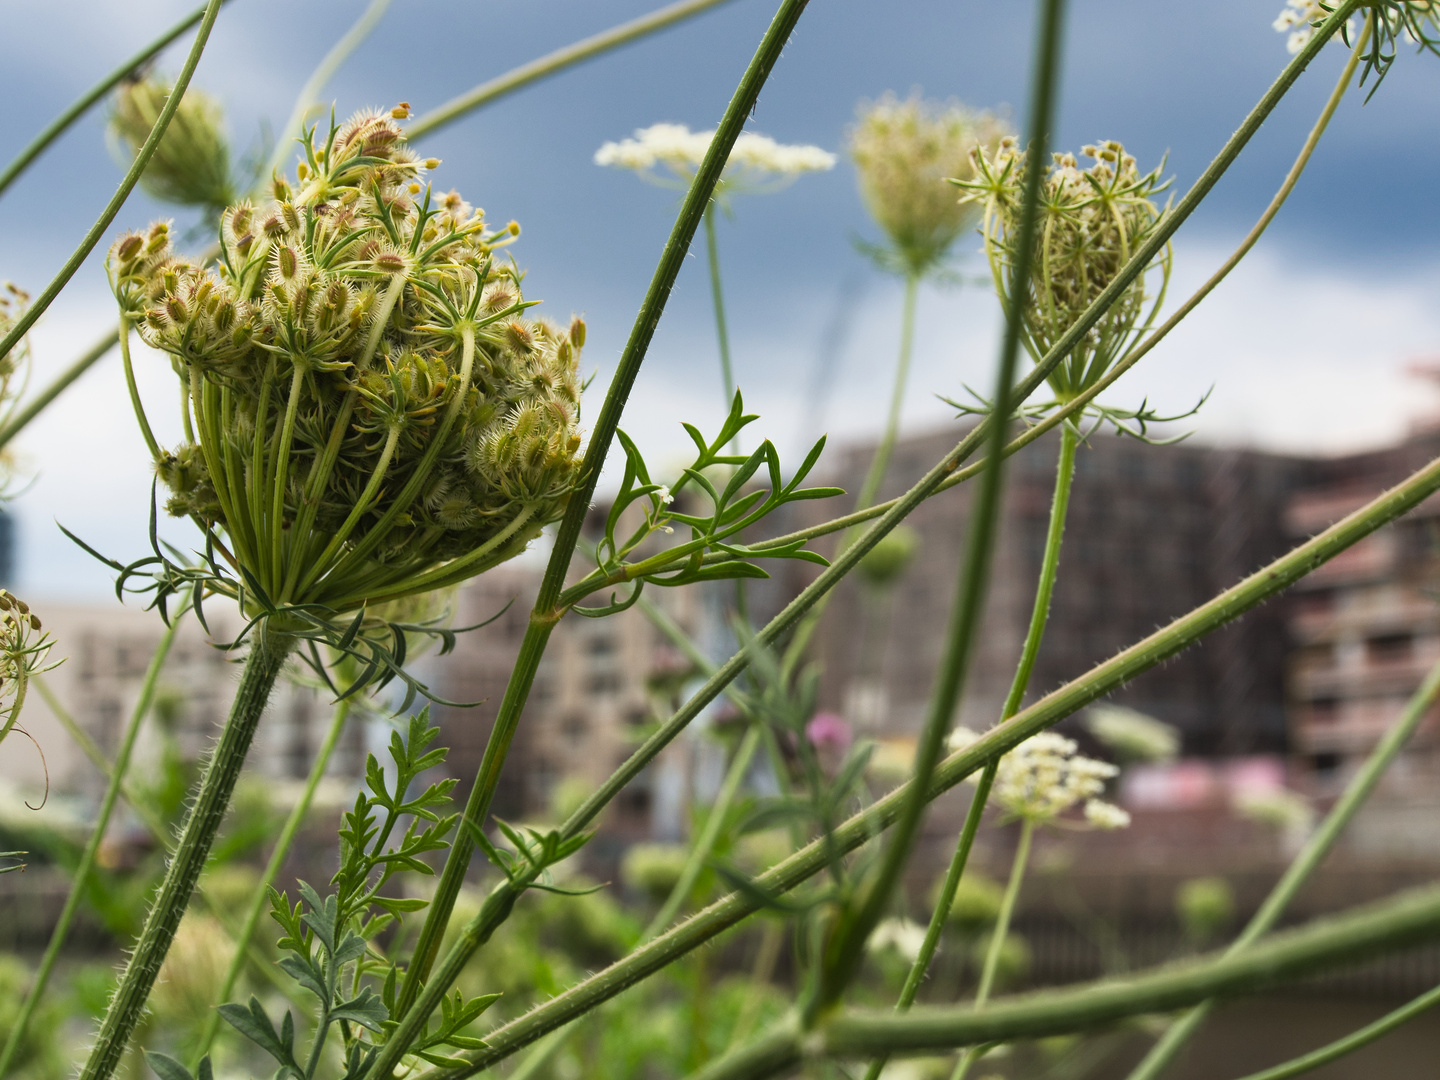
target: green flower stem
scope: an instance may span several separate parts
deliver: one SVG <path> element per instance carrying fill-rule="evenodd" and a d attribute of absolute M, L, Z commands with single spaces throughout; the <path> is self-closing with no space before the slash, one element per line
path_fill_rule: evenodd
<path fill-rule="evenodd" d="M 30 400 L 13 412 L 0 427 L 0 448 L 4 447 L 76 380 L 117 344 L 118 332 L 113 330 L 106 332 L 104 336 L 79 357 Z"/>
<path fill-rule="evenodd" d="M 255 632 L 229 716 L 202 779 L 179 842 L 106 1013 L 88 1059 L 80 1075 L 81 1080 L 108 1080 L 119 1063 L 133 1030 L 143 1014 L 148 995 L 179 924 L 219 828 L 269 694 L 292 647 L 291 639 L 270 633 L 263 621 Z"/>
<path fill-rule="evenodd" d="M 1073 480 L 1077 437 L 1073 427 L 1063 427 L 1052 507 L 1036 597 L 1020 661 L 1002 712 L 1002 720 L 1008 719 L 1017 712 L 1025 694 L 1048 618 Z M 909 971 L 896 1006 L 896 1012 L 903 1012 L 911 1006 L 936 951 L 953 903 L 996 772 L 997 763 L 993 761 L 985 766 L 968 812 L 922 945 Z M 865 1080 L 877 1080 L 886 1059 L 872 1061 Z"/>
<path fill-rule="evenodd" d="M 1226 955 L 1235 955 L 1251 947 L 1256 940 L 1273 928 L 1308 879 L 1331 852 L 1338 840 L 1440 695 L 1440 663 L 1436 663 L 1406 705 L 1398 719 L 1379 742 L 1316 831 L 1312 834 L 1254 916 L 1227 950 Z M 1206 1001 L 1172 1023 L 1130 1075 L 1130 1080 L 1155 1080 L 1209 1015 L 1211 1005 Z"/>
<path fill-rule="evenodd" d="M 506 96 L 522 88 L 597 56 L 710 10 L 729 0 L 683 0 L 550 53 L 480 85 L 416 119 L 408 128 L 408 138 L 413 141 L 463 117 L 472 111 Z"/>
<path fill-rule="evenodd" d="M 891 402 L 886 424 L 857 498 L 855 516 L 872 506 L 885 477 L 898 435 L 901 413 L 913 348 L 915 313 L 920 275 L 912 270 L 906 274 L 902 312 L 900 345 L 891 393 Z M 819 602 L 794 634 L 785 654 L 785 667 L 792 670 L 805 653 L 829 602 L 828 596 Z M 857 533 L 852 529 L 846 531 L 839 540 L 837 550 L 843 552 L 854 540 Z"/>
<path fill-rule="evenodd" d="M 899 431 L 901 413 L 913 351 L 914 326 L 920 276 L 912 271 L 905 275 L 900 344 L 886 425 L 857 499 L 856 508 L 861 511 L 872 505 L 882 485 Z"/>
<path fill-rule="evenodd" d="M 724 304 L 715 225 L 716 203 L 712 200 L 705 209 L 704 216 L 708 266 L 720 359 L 724 397 L 722 404 L 727 414 L 733 403 L 736 390 L 730 351 L 728 330 Z M 732 443 L 732 452 L 738 452 L 737 445 Z"/>
<path fill-rule="evenodd" d="M 1343 0 L 1277 77 L 1197 181 L 1174 206 L 1106 288 L 1017 386 L 1011 398 L 1018 402 L 1028 399 L 1147 266 L 1218 182 L 1276 106 L 1362 0 Z M 808 540 L 886 516 L 923 487 L 925 498 L 981 474 L 986 464 L 985 460 L 960 471 L 960 465 L 982 445 L 989 421 L 988 417 L 973 427 L 939 465 L 939 478 L 933 470 L 905 495 L 814 527 L 752 544 L 758 554 L 794 540 Z M 1005 450 L 1009 455 L 1078 413 L 1177 324 L 1179 318 L 1172 318 L 1133 353 L 1086 392 L 1010 443 Z M 624 567 L 612 576 L 594 572 L 564 592 L 562 603 L 573 603 L 591 594 L 634 579 L 634 567 Z M 724 562 L 728 554 L 710 553 L 703 561 L 707 563 Z M 675 559 L 688 558 L 688 546 L 676 546 Z M 651 572 L 657 572 L 671 563 L 652 559 Z M 1185 308 L 1187 312 L 1198 300 L 1192 299 Z"/>
<path fill-rule="evenodd" d="M 158 443 L 149 424 L 139 393 L 130 356 L 129 341 L 130 324 L 126 318 L 122 315 L 117 333 L 127 388 L 134 413 L 153 462 L 159 460 L 161 453 Z"/>
<path fill-rule="evenodd" d="M 1128 1017 L 1175 1009 L 1210 997 L 1235 995 L 1336 966 L 1350 959 L 1371 957 L 1440 936 L 1440 888 L 1429 886 L 1277 934 L 1244 954 L 1206 957 L 1130 975 L 1122 981 L 1106 980 L 1004 999 L 982 1010 L 970 1007 L 918 1008 L 903 1016 L 858 1010 L 835 1017 L 812 1043 L 816 1056 L 847 1057 L 880 1049 L 911 1052 L 1076 1032 Z"/>
<path fill-rule="evenodd" d="M 984 1006 L 990 997 L 1004 943 L 1007 938 L 1022 881 L 1028 865 L 1035 825 L 1028 817 L 1023 821 L 1010 875 L 987 950 L 974 1002 L 974 1009 L 978 1010 Z M 971 1046 L 959 1057 L 950 1080 L 964 1080 L 981 1052 L 979 1047 Z"/>
<path fill-rule="evenodd" d="M 159 37 L 128 59 L 78 99 L 35 137 L 0 174 L 0 193 L 4 192 L 56 139 L 115 87 L 145 65 L 167 46 L 202 19 L 208 9 L 208 5 L 201 5 Z"/>
<path fill-rule="evenodd" d="M 760 741 L 760 730 L 757 724 L 752 724 L 743 737 L 717 796 L 710 808 L 704 827 L 694 843 L 678 880 L 665 901 L 640 938 L 642 943 L 652 939 L 669 925 L 689 896 L 701 872 L 712 855 L 730 808 L 749 770 Z"/>
<path fill-rule="evenodd" d="M 350 713 L 351 701 L 347 699 L 336 704 L 330 725 L 318 751 L 300 798 L 292 809 L 281 831 L 262 875 L 261 880 L 236 937 L 237 947 L 217 998 L 218 1004 L 230 1001 L 249 952 L 250 946 L 263 915 L 269 906 L 269 888 L 273 885 L 308 814 L 318 787 L 325 774 Z M 191 1063 L 192 1071 L 198 1067 L 199 1059 L 208 1053 L 219 1027 L 220 1014 L 212 1010 L 207 1020 Z"/>
<path fill-rule="evenodd" d="M 805 1009 L 804 1021 L 812 1024 L 818 1012 L 835 1004 L 862 963 L 866 940 L 879 921 L 902 874 L 929 801 L 928 789 L 965 686 L 973 644 L 982 618 L 1004 485 L 1003 451 L 1013 405 L 1012 395 L 1021 347 L 1024 308 L 1034 267 L 1033 255 L 1040 229 L 1043 170 L 1058 94 L 1065 0 L 1041 0 L 1026 145 L 1033 149 L 1024 180 L 1019 253 L 1014 267 L 1015 297 L 1005 305 L 1006 324 L 997 364 L 993 398 L 994 416 L 986 435 L 987 467 L 973 503 L 950 622 L 931 697 L 928 716 L 916 749 L 912 786 L 901 805 L 877 873 L 865 885 L 856 905 L 842 912 L 819 965 L 818 992 Z"/>
<path fill-rule="evenodd" d="M 76 912 L 84 897 L 101 845 L 105 838 L 113 811 L 122 789 L 138 735 L 152 704 L 158 679 L 188 603 L 183 604 L 162 636 L 149 664 L 136 702 L 124 731 L 91 834 L 74 873 L 70 889 L 32 984 L 0 1054 L 0 1076 L 4 1075 L 21 1043 L 33 1012 L 42 998 Z M 41 687 L 42 696 L 49 698 L 46 688 Z"/>
<path fill-rule="evenodd" d="M 1320 565 L 1409 510 L 1440 489 L 1439 458 L 1376 499 L 1212 599 L 1039 700 L 940 763 L 929 787 L 929 798 L 937 797 L 1020 743 L 1107 694 L 1292 585 Z M 634 952 L 487 1035 L 488 1049 L 465 1053 L 470 1064 L 463 1069 L 430 1071 L 427 1077 L 469 1075 L 498 1062 L 549 1031 L 585 1013 L 759 910 L 759 901 L 747 894 L 734 893 L 723 897 Z M 915 787 L 913 779 L 836 828 L 831 844 L 843 852 L 856 850 L 895 820 L 902 802 Z M 756 878 L 759 887 L 775 895 L 790 890 L 826 868 L 831 848 L 817 840 Z M 583 827 L 599 809 L 579 810 L 570 823 Z M 743 666 L 733 659 L 717 671 L 717 678 Z M 591 801 L 603 806 L 606 799 L 596 796 Z"/>
<path fill-rule="evenodd" d="M 58 273 L 0 342 L 0 358 L 9 353 L 53 302 L 108 229 L 154 154 L 180 103 L 205 46 L 222 0 L 209 0 L 192 48 L 176 80 L 171 93 L 123 180 L 95 223 Z"/>
<path fill-rule="evenodd" d="M 1318 1049 L 1289 1061 L 1247 1076 L 1240 1080 L 1282 1080 L 1309 1072 L 1323 1065 L 1361 1049 L 1440 1003 L 1440 986 L 1416 998 L 1372 1023 Z"/>
<path fill-rule="evenodd" d="M 270 161 L 260 177 L 261 184 L 266 183 L 271 175 L 282 170 L 286 159 L 292 150 L 292 140 L 299 138 L 308 113 L 318 104 L 320 93 L 342 64 L 369 35 L 389 7 L 390 0 L 372 0 L 361 16 L 324 57 L 299 92 L 290 116 L 277 133 L 275 148 Z"/>

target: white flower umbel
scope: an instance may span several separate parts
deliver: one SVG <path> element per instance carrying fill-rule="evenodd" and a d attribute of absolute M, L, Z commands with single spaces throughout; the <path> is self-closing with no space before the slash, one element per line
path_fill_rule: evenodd
<path fill-rule="evenodd" d="M 1086 803 L 1086 819 L 1093 827 L 1118 828 L 1129 824 L 1129 815 L 1117 807 L 1098 801 L 1107 781 L 1118 774 L 1118 768 L 1109 763 L 1079 755 L 1074 741 L 1053 732 L 1041 732 L 1021 744 L 1000 759 L 992 795 L 1008 817 L 1036 824 L 1049 824 L 1082 802 Z M 961 727 L 953 731 L 947 743 L 952 751 L 962 749 L 981 737 L 972 730 Z M 1100 808 L 1092 812 L 1090 805 Z"/>
<path fill-rule="evenodd" d="M 661 123 L 636 131 L 633 138 L 604 144 L 594 155 L 596 165 L 629 169 L 650 182 L 669 187 L 687 187 L 701 165 L 715 132 L 692 132 L 684 125 Z M 725 166 L 716 194 L 753 193 L 782 189 L 804 173 L 827 171 L 834 167 L 837 156 L 813 145 L 784 145 L 767 136 L 745 132 L 738 137 Z"/>
<path fill-rule="evenodd" d="M 1292 54 L 1298 53 L 1310 39 L 1316 26 L 1323 22 L 1333 11 L 1333 3 L 1327 7 L 1323 0 L 1287 0 L 1287 5 L 1272 25 L 1275 30 L 1282 33 L 1289 31 L 1287 42 L 1288 51 Z M 1354 30 L 1354 19 L 1347 20 L 1346 37 L 1352 37 Z"/>
<path fill-rule="evenodd" d="M 872 952 L 879 952 L 892 947 L 908 962 L 913 962 L 919 954 L 925 938 L 925 928 L 912 920 L 899 917 L 890 917 L 878 923 L 867 941 L 867 949 Z"/>

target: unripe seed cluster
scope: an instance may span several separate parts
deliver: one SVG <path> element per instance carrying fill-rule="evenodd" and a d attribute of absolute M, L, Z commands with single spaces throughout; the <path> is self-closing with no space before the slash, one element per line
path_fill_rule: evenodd
<path fill-rule="evenodd" d="M 163 453 L 156 470 L 171 492 L 168 510 L 225 530 L 240 564 L 283 598 L 352 606 L 365 597 L 393 596 L 438 583 L 437 564 L 469 555 L 473 573 L 508 556 L 561 514 L 577 477 L 580 449 L 578 358 L 586 330 L 579 318 L 566 327 L 526 317 L 519 270 L 497 256 L 520 232 L 513 222 L 496 231 L 455 192 L 435 198 L 422 177 L 439 162 L 417 160 L 389 112 L 358 115 L 319 143 L 310 139 L 294 185 L 277 177 L 270 204 L 237 203 L 222 214 L 218 263 L 208 268 L 174 252 L 166 223 L 121 237 L 111 249 L 108 271 L 123 314 L 150 346 L 170 354 L 187 389 L 197 440 Z M 498 544 L 491 556 L 476 561 L 477 550 Z"/>
<path fill-rule="evenodd" d="M 1083 147 L 1081 153 L 1095 163 L 1082 170 L 1073 154 L 1057 152 L 1043 181 L 1040 199 L 1041 214 L 1021 340 L 1037 363 L 1073 325 L 1151 235 L 1162 213 L 1152 198 L 1166 187 L 1158 169 L 1140 175 L 1135 160 L 1118 141 Z M 1159 307 L 1171 264 L 1168 244 L 1154 264 L 1133 281 L 1050 377 L 1052 387 L 1063 401 L 1074 397 L 1097 381 L 1150 323 Z M 1008 303 L 1019 251 L 1026 153 L 1008 136 L 992 154 L 979 148 L 973 153 L 974 180 L 956 181 L 966 199 L 983 207 L 981 228 L 998 290 Z M 1162 286 L 1155 297 L 1147 294 L 1145 278 L 1152 269 L 1161 272 Z"/>
<path fill-rule="evenodd" d="M 218 101 L 193 88 L 187 90 L 141 178 L 141 186 L 155 198 L 183 205 L 205 207 L 216 213 L 234 201 L 229 145 L 223 131 L 223 115 Z M 110 136 L 132 160 L 149 136 L 172 91 L 173 83 L 149 75 L 124 81 L 117 90 L 109 123 Z"/>

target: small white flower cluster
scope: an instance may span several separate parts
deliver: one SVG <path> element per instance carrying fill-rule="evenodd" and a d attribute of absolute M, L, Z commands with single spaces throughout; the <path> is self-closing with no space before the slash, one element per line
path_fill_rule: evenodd
<path fill-rule="evenodd" d="M 1314 28 L 1330 15 L 1333 9 L 1333 1 L 1327 6 L 1325 0 L 1287 0 L 1287 5 L 1272 25 L 1277 32 L 1290 32 L 1287 42 L 1288 51 L 1292 54 L 1298 53 L 1308 42 L 1313 34 Z M 1353 18 L 1347 22 L 1347 35 L 1353 35 L 1354 23 Z"/>
<path fill-rule="evenodd" d="M 912 962 L 919 956 L 925 937 L 926 929 L 914 921 L 899 917 L 892 917 L 883 920 L 875 927 L 866 943 L 867 950 L 871 952 L 880 952 L 888 948 L 894 948 L 907 962 Z"/>
<path fill-rule="evenodd" d="M 1083 801 L 1086 821 L 1095 828 L 1118 829 L 1130 825 L 1130 815 L 1122 809 L 1097 798 L 1104 790 L 1106 781 L 1117 775 L 1120 770 L 1112 764 L 1079 755 L 1074 741 L 1053 732 L 1041 732 L 1022 743 L 1000 759 L 993 790 L 994 798 L 1009 815 L 1036 824 L 1049 823 Z M 960 749 L 980 738 L 977 733 L 962 727 L 955 730 L 948 741 L 952 750 Z"/>
<path fill-rule="evenodd" d="M 699 168 L 716 132 L 692 132 L 684 125 L 661 123 L 635 131 L 635 138 L 606 143 L 595 153 L 596 165 L 629 169 L 646 179 L 664 186 L 687 186 Z M 737 139 L 725 166 L 719 190 L 750 192 L 775 190 L 786 185 L 802 174 L 829 170 L 835 166 L 836 156 L 815 146 L 780 144 L 770 137 L 752 133 L 742 133 Z"/>

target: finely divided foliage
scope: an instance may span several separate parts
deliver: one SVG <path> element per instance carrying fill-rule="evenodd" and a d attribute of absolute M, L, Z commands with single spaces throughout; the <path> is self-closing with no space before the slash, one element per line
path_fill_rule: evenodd
<path fill-rule="evenodd" d="M 348 671 L 342 699 L 406 673 L 406 641 L 431 630 L 432 596 L 517 555 L 551 522 L 564 524 L 465 814 L 456 813 L 428 708 L 401 720 L 339 826 L 338 868 L 326 886 L 268 891 L 283 989 L 211 1005 L 279 1080 L 466 1077 L 554 1031 L 517 1072 L 535 1076 L 574 1034 L 563 1030 L 634 984 L 688 963 L 707 986 L 699 946 L 758 910 L 780 920 L 763 933 L 753 992 L 767 987 L 785 934 L 794 939 L 795 1007 L 762 1024 L 749 1001 L 722 1044 L 708 1045 L 697 1019 L 684 1065 L 712 1078 L 759 1079 L 823 1057 L 879 1075 L 890 1052 L 943 1048 L 961 1080 L 997 1042 L 1084 1029 L 1163 1006 L 1196 1007 L 1157 1042 L 1135 1077 L 1157 1077 L 1203 1020 L 1206 1001 L 1367 951 L 1440 935 L 1440 902 L 1428 891 L 1262 942 L 1440 694 L 1437 667 L 1227 955 L 1076 991 L 992 1001 L 1036 827 L 1123 829 L 1129 814 L 1101 797 L 1118 769 L 1046 729 L 1284 587 L 1440 488 L 1437 463 L 1228 592 L 1027 708 L 1022 705 L 1043 643 L 1085 415 L 1144 438 L 1154 412 L 1103 407 L 1093 400 L 1175 325 L 1153 332 L 1171 274 L 1170 238 L 1327 41 L 1342 40 L 1352 55 L 1315 134 L 1258 230 L 1274 215 L 1350 82 L 1384 78 L 1402 43 L 1436 52 L 1440 25 L 1435 2 L 1292 0 L 1277 24 L 1296 56 L 1189 195 L 1162 207 L 1162 167 L 1143 172 L 1117 140 L 1047 157 L 1065 4 L 1042 0 L 1026 145 L 986 113 L 888 96 L 863 107 L 848 146 L 884 245 L 864 250 L 908 282 L 891 421 L 854 514 L 777 539 L 755 538 L 780 507 L 843 493 L 802 484 L 820 461 L 824 438 L 789 472 L 770 441 L 739 451 L 750 416 L 733 386 L 711 202 L 833 167 L 833 154 L 740 132 L 806 1 L 784 0 L 715 133 L 660 123 L 601 149 L 595 160 L 689 192 L 582 463 L 579 362 L 586 324 L 532 318 L 510 250 L 519 225 L 493 226 L 456 192 L 435 193 L 401 126 L 409 106 L 304 130 L 294 176 L 270 176 L 264 197 L 240 195 L 216 103 L 185 89 L 216 13 L 212 0 L 178 86 L 121 73 L 111 129 L 150 192 L 218 222 L 211 254 L 186 257 L 167 222 L 116 239 L 107 260 L 132 398 L 171 514 L 193 520 L 204 541 L 198 564 L 168 550 L 117 569 L 125 583 L 148 572 L 155 603 L 223 594 L 240 604 L 250 648 L 238 693 L 81 1076 L 107 1080 L 144 1026 L 147 998 L 208 859 L 259 720 L 287 658 L 302 641 L 315 668 Z M 534 891 L 580 908 L 590 891 L 574 861 L 604 808 L 722 691 L 734 702 L 741 731 L 724 783 L 661 909 L 633 951 L 527 1012 L 471 978 L 509 933 L 519 943 Z M 601 619 L 637 605 L 682 644 L 708 680 L 558 827 L 502 823 L 487 814 L 553 624 L 569 614 Z M 922 501 L 971 476 L 983 477 L 932 702 L 907 783 L 878 797 L 875 747 L 815 705 L 824 673 L 806 651 L 826 595 L 853 567 L 866 567 L 868 602 L 882 603 L 914 551 L 900 521 Z M 1008 328 L 993 397 L 959 409 L 980 419 L 963 441 L 902 498 L 873 508 L 898 426 L 920 279 L 942 279 L 956 236 L 977 222 Z M 949 731 L 983 602 L 1006 454 L 1052 425 L 1062 427 L 1054 497 L 1033 612 L 1005 709 L 988 732 Z M 713 438 L 687 423 L 694 459 L 663 484 L 617 422 L 690 242 L 704 220 L 728 413 Z M 990 902 L 973 1003 L 909 1014 L 947 932 L 976 832 L 986 823 L 1020 830 L 1009 881 Z M 904 916 L 902 878 L 928 800 L 968 776 L 977 786 L 925 926 Z M 0 740 L 10 733 L 52 643 L 24 603 L 0 591 Z M 151 433 L 127 352 L 131 331 L 170 358 L 181 389 L 185 441 L 163 449 Z M 740 649 L 719 665 L 640 595 L 645 586 L 705 587 Z M 65 282 L 62 274 L 32 310 L 19 289 L 0 299 L 0 387 L 8 438 L 64 388 L 27 413 L 10 408 L 10 378 L 25 355 L 24 333 Z M 769 624 L 752 625 L 744 587 L 768 558 L 807 560 L 825 569 Z M 1146 717 L 1113 710 L 1094 715 L 1090 730 L 1123 761 L 1164 760 L 1177 752 L 1174 733 Z M 613 437 L 624 460 L 586 572 L 573 572 L 580 525 Z M 856 988 L 898 955 L 906 972 L 892 1012 L 855 1011 Z M 188 1064 L 147 1045 L 147 1062 L 161 1080 L 213 1080 L 210 1031 Z M 1286 1074 L 1358 1048 L 1435 1001 L 1434 994 L 1300 1061 Z M 488 858 L 494 886 L 468 919 L 454 913 L 472 849 Z M 46 966 L 5 1040 L 0 1072 L 15 1058 L 49 971 Z M 543 62 L 545 74 L 650 30 L 625 29 Z M 645 22 L 651 31 L 712 6 L 687 0 Z M 734 891 L 671 927 L 719 881 Z M 833 564 L 807 544 L 845 529 Z M 1249 248 L 1250 241 L 1181 311 L 1188 311 Z M 1006 425 L 1018 415 L 1031 430 L 1007 446 Z M 518 86 L 539 76 L 530 66 L 499 82 Z M 106 807 L 122 788 L 128 756 L 116 769 Z M 251 948 L 259 909 L 234 944 Z M 1013 378 L 1021 347 L 1035 367 Z M 421 887 L 444 855 L 438 888 Z M 768 796 L 743 793 L 760 773 Z"/>

